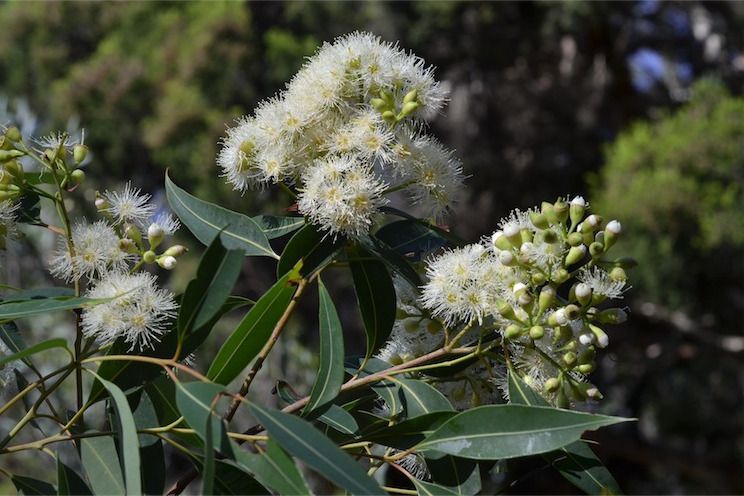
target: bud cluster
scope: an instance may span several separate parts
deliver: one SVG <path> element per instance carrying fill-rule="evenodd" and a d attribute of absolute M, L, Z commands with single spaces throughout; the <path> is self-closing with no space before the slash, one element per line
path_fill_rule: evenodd
<path fill-rule="evenodd" d="M 541 208 L 524 211 L 516 210 L 500 222 L 499 229 L 483 242 L 449 251 L 427 262 L 428 281 L 421 290 L 421 305 L 451 328 L 476 323 L 482 333 L 494 329 L 501 335 L 514 369 L 524 380 L 540 390 L 560 407 L 573 401 L 602 397 L 597 389 L 585 382 L 585 376 L 594 371 L 597 350 L 606 347 L 610 341 L 604 327 L 625 321 L 627 314 L 622 308 L 607 306 L 609 300 L 621 298 L 626 286 L 626 269 L 634 263 L 628 259 L 608 259 L 607 254 L 622 233 L 621 224 L 615 220 L 605 223 L 600 215 L 588 212 L 587 204 L 580 196 L 568 202 L 562 199 L 552 203 L 544 202 Z"/>
<path fill-rule="evenodd" d="M 298 189 L 298 210 L 329 233 L 357 237 L 370 231 L 380 207 L 388 202 L 387 195 L 396 191 L 404 191 L 414 204 L 422 204 L 428 215 L 437 216 L 445 212 L 458 195 L 463 179 L 460 163 L 437 141 L 425 133 L 424 123 L 439 112 L 445 101 L 445 93 L 433 76 L 433 69 L 425 66 L 423 60 L 369 34 L 354 33 L 322 46 L 279 95 L 260 104 L 253 116 L 243 118 L 228 131 L 217 160 L 229 182 L 238 190 L 278 183 L 293 185 Z"/>

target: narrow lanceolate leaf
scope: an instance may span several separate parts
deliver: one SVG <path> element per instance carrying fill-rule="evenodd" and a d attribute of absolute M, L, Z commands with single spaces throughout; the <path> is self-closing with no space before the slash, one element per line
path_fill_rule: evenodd
<path fill-rule="evenodd" d="M 81 459 L 93 492 L 98 495 L 125 494 L 125 487 L 117 454 L 113 439 L 108 436 L 85 438 L 81 439 Z"/>
<path fill-rule="evenodd" d="M 304 217 L 287 217 L 267 215 L 260 215 L 252 217 L 252 218 L 259 226 L 269 240 L 274 239 L 295 231 L 305 225 L 305 221 Z"/>
<path fill-rule="evenodd" d="M 55 338 L 31 346 L 16 353 L 0 357 L 0 368 L 6 364 L 14 361 L 23 359 L 34 354 L 54 348 L 62 348 L 67 349 L 67 341 L 63 338 Z"/>
<path fill-rule="evenodd" d="M 337 395 L 343 382 L 344 372 L 344 349 L 343 332 L 339 318 L 332 300 L 324 284 L 319 279 L 319 325 L 320 341 L 319 360 L 320 364 L 317 376 L 311 391 L 309 401 L 303 412 L 308 413 L 319 407 L 322 407 L 334 399 Z"/>
<path fill-rule="evenodd" d="M 352 494 L 359 495 L 382 494 L 383 490 L 366 473 L 360 465 L 340 449 L 329 439 L 309 423 L 295 416 L 277 411 L 266 410 L 252 403 L 250 410 L 259 423 L 266 428 L 271 438 L 275 440 L 281 447 L 329 480 Z"/>
<path fill-rule="evenodd" d="M 365 357 L 369 358 L 388 338 L 395 320 L 396 304 L 395 290 L 388 270 L 382 262 L 375 260 L 350 261 L 350 266 L 360 311 L 365 328 L 367 348 Z M 370 256 L 367 252 L 360 249 L 355 251 L 352 255 L 360 258 Z"/>
<path fill-rule="evenodd" d="M 236 462 L 254 476 L 258 482 L 282 495 L 301 495 L 310 494 L 302 475 L 292 459 L 277 443 L 270 438 L 266 443 L 267 449 L 263 454 L 248 453 L 242 450 L 236 450 Z"/>
<path fill-rule="evenodd" d="M 419 451 L 433 450 L 464 458 L 489 460 L 504 459 L 543 453 L 555 450 L 578 440 L 584 431 L 627 421 L 628 419 L 544 407 L 511 405 L 492 405 L 475 408 L 458 414 L 446 422 L 430 435 L 417 447 Z"/>
<path fill-rule="evenodd" d="M 403 405 L 407 418 L 411 418 L 429 413 L 440 411 L 452 411 L 454 410 L 450 403 L 445 396 L 432 386 L 422 381 L 411 379 L 406 379 L 394 378 L 392 379 L 399 387 L 399 393 L 402 397 Z"/>
<path fill-rule="evenodd" d="M 62 462 L 57 458 L 57 494 L 60 496 L 83 495 L 91 495 L 92 493 L 86 484 L 77 472 Z"/>
<path fill-rule="evenodd" d="M 202 479 L 202 487 L 201 494 L 205 495 L 209 495 L 213 494 L 215 474 L 215 458 L 213 446 L 213 431 L 211 419 L 211 414 L 205 420 L 205 425 L 204 429 L 205 433 L 204 460 L 201 473 Z"/>
<path fill-rule="evenodd" d="M 0 302 L 4 303 L 22 301 L 34 299 L 43 299 L 64 297 L 65 298 L 70 298 L 75 296 L 74 290 L 67 287 L 46 287 L 44 288 L 35 288 L 17 291 L 0 297 Z"/>
<path fill-rule="evenodd" d="M 427 459 L 426 463 L 432 478 L 432 482 L 445 489 L 461 496 L 471 496 L 477 494 L 481 489 L 481 480 L 479 466 L 477 461 L 464 459 L 448 455 L 437 459 Z"/>
<path fill-rule="evenodd" d="M 153 403 L 148 393 L 143 391 L 141 395 L 139 403 L 133 413 L 134 422 L 138 431 L 145 429 L 158 427 L 161 425 L 158 420 L 158 416 Z M 146 447 L 159 441 L 158 437 L 148 434 L 138 434 L 140 447 Z"/>
<path fill-rule="evenodd" d="M 390 426 L 386 423 L 382 428 L 363 436 L 363 440 L 371 441 L 375 443 L 401 450 L 406 450 L 420 443 L 443 424 L 457 414 L 455 411 L 449 412 L 439 411 L 404 420 L 394 425 Z"/>
<path fill-rule="evenodd" d="M 577 441 L 555 451 L 543 455 L 561 474 L 566 479 L 580 489 L 588 494 L 621 494 L 621 489 L 612 475 L 597 457 L 588 445 L 582 441 Z M 548 402 L 509 370 L 508 379 L 510 402 L 514 404 L 549 406 Z"/>
<path fill-rule="evenodd" d="M 224 385 L 202 382 L 191 382 L 187 383 L 177 382 L 176 387 L 176 401 L 180 412 L 188 424 L 193 428 L 204 443 L 211 442 L 212 448 L 223 449 L 227 452 L 231 451 L 225 440 L 225 435 L 224 425 L 221 418 L 215 414 L 213 406 L 217 396 L 225 390 Z M 211 433 L 207 432 L 207 424 L 208 420 L 210 425 Z"/>
<path fill-rule="evenodd" d="M 268 256 L 274 258 L 279 258 L 270 247 L 267 237 L 256 222 L 248 216 L 229 210 L 209 202 L 198 199 L 173 183 L 166 173 L 165 183 L 168 202 L 174 212 L 182 222 L 194 235 L 197 239 L 205 245 L 209 245 L 214 238 L 219 233 L 223 245 L 228 249 L 235 249 L 242 250 L 246 256 Z"/>
<path fill-rule="evenodd" d="M 25 342 L 17 326 L 14 322 L 10 322 L 6 323 L 0 324 L 0 339 L 6 346 L 11 353 L 17 353 L 26 348 Z M 31 363 L 26 357 L 22 361 L 27 364 Z"/>
<path fill-rule="evenodd" d="M 108 392 L 116 410 L 116 428 L 124 469 L 124 476 L 127 494 L 138 494 L 142 493 L 141 486 L 140 459 L 138 434 L 133 415 L 126 397 L 119 387 L 92 372 L 102 384 Z"/>
<path fill-rule="evenodd" d="M 93 305 L 100 302 L 109 301 L 107 300 L 96 300 L 82 297 L 78 298 L 34 298 L 23 301 L 16 301 L 5 303 L 0 303 L 0 321 L 6 321 L 59 311 L 71 310 Z"/>
<path fill-rule="evenodd" d="M 448 244 L 448 241 L 435 231 L 420 221 L 415 219 L 406 219 L 398 221 L 392 222 L 379 229 L 375 234 L 376 237 L 384 242 L 393 250 L 402 255 L 409 255 L 415 260 L 420 260 L 425 254 L 430 253 Z"/>
<path fill-rule="evenodd" d="M 415 479 L 412 479 L 418 495 L 423 496 L 453 496 L 461 494 L 451 488 L 433 483 Z"/>
<path fill-rule="evenodd" d="M 340 238 L 335 238 L 321 231 L 315 226 L 311 224 L 307 224 L 290 239 L 283 251 L 277 267 L 277 278 L 293 269 L 298 262 L 302 260 L 302 267 L 300 273 L 305 277 L 324 265 L 343 245 L 344 241 Z"/>
<path fill-rule="evenodd" d="M 202 256 L 197 272 L 196 278 L 190 281 L 182 297 L 178 319 L 178 331 L 180 336 L 184 336 L 194 329 L 198 329 L 203 326 L 215 316 L 229 296 L 232 289 L 239 276 L 243 260 L 243 253 L 239 250 L 227 250 L 222 245 L 219 236 L 216 236 Z"/>
<path fill-rule="evenodd" d="M 353 435 L 357 434 L 359 430 L 359 426 L 353 416 L 345 409 L 335 404 L 330 403 L 310 413 L 306 418 L 316 420 L 342 433 Z M 290 405 L 301 398 L 293 392 L 288 384 L 284 381 L 277 381 L 275 390 L 281 401 Z"/>
<path fill-rule="evenodd" d="M 207 376 L 210 380 L 222 384 L 227 384 L 237 376 L 258 354 L 270 336 L 273 329 L 289 304 L 297 287 L 294 281 L 289 278 L 295 276 L 290 272 L 276 282 L 255 304 L 233 332 L 224 343 L 218 352 L 209 369 Z"/>
<path fill-rule="evenodd" d="M 19 494 L 28 495 L 47 495 L 56 493 L 54 486 L 47 482 L 29 477 L 17 475 L 12 475 L 11 478 Z"/>
<path fill-rule="evenodd" d="M 237 496 L 254 495 L 266 495 L 270 494 L 268 489 L 264 487 L 243 467 L 233 460 L 227 459 L 217 459 L 215 464 L 214 487 L 214 494 L 219 495 L 233 495 Z"/>

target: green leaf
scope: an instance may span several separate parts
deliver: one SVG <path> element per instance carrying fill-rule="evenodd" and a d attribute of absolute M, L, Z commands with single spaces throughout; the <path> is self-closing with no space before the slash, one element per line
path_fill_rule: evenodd
<path fill-rule="evenodd" d="M 361 466 L 339 448 L 330 440 L 309 423 L 295 416 L 277 411 L 266 410 L 252 403 L 250 409 L 256 420 L 264 426 L 274 440 L 288 452 L 325 477 L 329 480 L 353 494 L 383 494 L 382 490 L 373 479 L 369 477 Z"/>
<path fill-rule="evenodd" d="M 241 496 L 248 495 L 266 495 L 270 492 L 258 482 L 241 466 L 232 460 L 225 459 L 223 460 L 216 460 L 214 477 L 215 481 L 214 494 L 231 495 Z"/>
<path fill-rule="evenodd" d="M 24 340 L 17 326 L 14 322 L 9 322 L 7 323 L 0 324 L 0 338 L 7 347 L 10 352 L 17 353 L 25 349 L 26 345 Z M 28 365 L 32 363 L 26 358 L 21 360 Z"/>
<path fill-rule="evenodd" d="M 159 423 L 157 413 L 148 392 L 142 392 L 139 403 L 133 413 L 134 422 L 138 431 L 140 430 L 159 427 L 161 424 Z M 148 434 L 138 434 L 140 447 L 146 447 L 159 441 L 158 437 Z"/>
<path fill-rule="evenodd" d="M 94 305 L 109 300 L 96 300 L 83 297 L 78 298 L 34 298 L 23 301 L 14 301 L 6 303 L 0 303 L 0 321 L 7 321 L 29 317 L 35 315 L 67 310 L 72 310 Z"/>
<path fill-rule="evenodd" d="M 119 387 L 90 371 L 108 391 L 116 411 L 116 428 L 124 469 L 124 477 L 128 494 L 138 494 L 142 493 L 141 484 L 139 442 L 136 424 L 126 397 Z"/>
<path fill-rule="evenodd" d="M 81 459 L 93 492 L 98 495 L 125 494 L 125 489 L 117 454 L 113 439 L 109 436 L 101 436 L 81 439 Z"/>
<path fill-rule="evenodd" d="M 71 288 L 63 287 L 48 287 L 44 288 L 37 288 L 17 291 L 1 297 L 0 301 L 4 303 L 29 300 L 34 299 L 41 299 L 65 297 L 74 297 L 75 293 Z"/>
<path fill-rule="evenodd" d="M 335 238 L 327 233 L 321 232 L 313 224 L 307 224 L 294 235 L 285 246 L 277 266 L 277 278 L 292 270 L 299 261 L 303 261 L 300 273 L 305 277 L 324 265 L 343 245 L 343 240 Z"/>
<path fill-rule="evenodd" d="M 176 382 L 176 400 L 179 410 L 188 424 L 195 430 L 197 434 L 205 443 L 212 441 L 212 447 L 230 454 L 231 450 L 226 440 L 223 420 L 213 412 L 213 403 L 219 394 L 225 391 L 225 387 L 219 384 L 203 382 L 192 382 L 186 383 Z M 208 420 L 211 430 L 210 434 L 207 429 Z"/>
<path fill-rule="evenodd" d="M 391 415 L 396 415 L 403 411 L 403 404 L 400 392 L 400 388 L 397 383 L 386 380 L 381 380 L 371 384 L 371 388 L 386 404 Z M 392 366 L 384 361 L 375 357 L 373 357 L 361 362 L 359 369 L 347 363 L 346 370 L 350 375 L 354 375 L 358 373 L 359 377 L 362 377 L 385 370 Z"/>
<path fill-rule="evenodd" d="M 252 217 L 252 218 L 259 226 L 269 240 L 274 239 L 295 231 L 305 225 L 305 221 L 304 217 L 286 217 L 267 215 L 260 215 Z"/>
<path fill-rule="evenodd" d="M 469 496 L 477 494 L 481 489 L 481 480 L 479 467 L 477 461 L 454 457 L 449 455 L 436 459 L 427 459 L 426 463 L 432 478 L 432 482 L 442 488 L 462 496 Z"/>
<path fill-rule="evenodd" d="M 465 411 L 448 420 L 417 446 L 420 451 L 434 450 L 464 458 L 491 460 L 519 457 L 548 452 L 559 448 L 578 440 L 584 431 L 627 421 L 628 419 L 544 407 L 517 405 L 486 405 Z"/>
<path fill-rule="evenodd" d="M 336 398 L 343 382 L 344 374 L 344 348 L 343 333 L 340 321 L 331 297 L 323 283 L 318 279 L 319 293 L 319 327 L 320 341 L 319 360 L 320 366 L 306 406 L 303 411 L 303 415 L 311 412 L 317 408 L 322 407 Z"/>
<path fill-rule="evenodd" d="M 413 219 L 405 219 L 398 221 L 392 222 L 379 229 L 375 234 L 376 237 L 384 242 L 393 250 L 402 255 L 413 254 L 413 260 L 420 260 L 425 255 L 447 245 L 448 241 L 435 231 L 421 222 Z"/>
<path fill-rule="evenodd" d="M 145 386 L 145 390 L 153 405 L 160 425 L 168 425 L 178 419 L 181 415 L 176 402 L 176 387 L 174 382 L 167 376 L 163 375 Z"/>
<path fill-rule="evenodd" d="M 63 463 L 57 457 L 57 494 L 61 496 L 82 495 L 92 495 L 91 491 L 80 475 L 74 470 Z"/>
<path fill-rule="evenodd" d="M 316 420 L 344 434 L 356 435 L 359 429 L 357 422 L 351 414 L 343 408 L 335 404 L 328 404 L 308 414 L 307 419 Z M 280 399 L 286 404 L 292 403 L 300 399 L 291 389 L 289 385 L 284 381 L 277 381 L 275 390 Z"/>
<path fill-rule="evenodd" d="M 297 287 L 294 281 L 290 281 L 291 271 L 276 282 L 255 304 L 233 332 L 224 343 L 218 352 L 208 371 L 207 376 L 210 380 L 222 384 L 227 384 L 237 376 L 258 354 L 270 336 L 273 329 L 289 304 Z"/>
<path fill-rule="evenodd" d="M 145 461 L 142 466 L 143 488 L 144 494 L 153 495 L 159 495 L 163 494 L 166 480 L 166 473 L 165 456 L 163 448 L 163 443 L 159 438 L 156 442 L 140 448 L 140 459 Z"/>
<path fill-rule="evenodd" d="M 361 439 L 401 450 L 406 450 L 420 443 L 443 424 L 457 414 L 456 412 L 449 412 L 439 411 L 404 420 L 391 426 L 386 425 L 380 429 L 364 435 Z"/>
<path fill-rule="evenodd" d="M 412 481 L 419 496 L 452 496 L 461 494 L 450 488 L 433 483 L 427 482 L 414 478 Z"/>
<path fill-rule="evenodd" d="M 201 494 L 206 495 L 211 495 L 213 491 L 215 475 L 215 466 L 214 443 L 213 439 L 214 437 L 211 410 L 204 420 L 205 424 L 204 430 L 205 436 L 204 457 L 204 461 L 201 473 L 202 479 L 202 487 Z"/>
<path fill-rule="evenodd" d="M 389 337 L 395 320 L 396 306 L 396 293 L 390 275 L 384 264 L 376 260 L 350 261 L 354 285 L 366 333 L 366 353 L 365 358 L 369 358 Z M 361 257 L 368 257 L 369 255 L 366 251 L 360 249 L 352 251 L 352 256 Z"/>
<path fill-rule="evenodd" d="M 381 240 L 373 236 L 361 237 L 359 241 L 365 250 L 381 261 L 393 271 L 407 280 L 412 286 L 417 287 L 421 286 L 422 282 L 420 276 L 412 266 L 410 260 L 398 253 Z"/>
<path fill-rule="evenodd" d="M 11 479 L 19 494 L 28 495 L 45 495 L 56 494 L 56 490 L 53 485 L 41 480 L 36 479 L 29 477 L 17 475 L 12 475 Z"/>
<path fill-rule="evenodd" d="M 429 413 L 440 411 L 452 411 L 454 410 L 450 403 L 445 396 L 432 386 L 422 381 L 411 379 L 401 379 L 393 376 L 393 380 L 399 387 L 399 393 L 402 397 L 403 407 L 407 417 L 411 418 Z"/>
<path fill-rule="evenodd" d="M 241 450 L 236 452 L 236 462 L 250 473 L 263 485 L 282 495 L 289 495 L 310 494 L 303 477 L 292 459 L 277 443 L 270 438 L 266 444 L 267 450 L 262 454 L 247 453 Z"/>
<path fill-rule="evenodd" d="M 622 494 L 621 489 L 611 473 L 607 470 L 588 445 L 582 441 L 577 441 L 555 451 L 543 455 L 561 474 L 566 479 L 580 489 L 588 494 Z M 508 383 L 510 402 L 516 404 L 544 406 L 548 407 L 549 403 L 525 383 L 510 370 L 508 374 Z"/>
<path fill-rule="evenodd" d="M 197 239 L 205 245 L 209 245 L 218 233 L 225 248 L 243 250 L 246 256 L 267 256 L 278 259 L 276 255 L 269 244 L 267 237 L 256 222 L 249 217 L 214 204 L 198 199 L 173 183 L 167 173 L 165 183 L 168 202 L 174 212 L 182 222 L 194 235 Z"/>
<path fill-rule="evenodd" d="M 240 274 L 243 261 L 243 253 L 239 250 L 227 250 L 222 246 L 219 236 L 215 237 L 204 253 L 199 264 L 196 277 L 190 281 L 182 297 L 178 319 L 178 331 L 180 336 L 184 336 L 194 329 L 199 329 L 215 317 L 229 296 L 232 289 Z"/>
<path fill-rule="evenodd" d="M 20 360 L 28 356 L 44 351 L 55 348 L 63 348 L 70 352 L 67 348 L 67 341 L 63 338 L 54 338 L 31 346 L 21 351 L 8 355 L 2 356 L 0 359 L 0 368 L 6 364 L 16 360 Z"/>

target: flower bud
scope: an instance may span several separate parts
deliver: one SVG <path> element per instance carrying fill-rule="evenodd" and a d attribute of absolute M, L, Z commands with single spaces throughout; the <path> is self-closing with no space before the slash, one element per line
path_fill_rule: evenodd
<path fill-rule="evenodd" d="M 582 244 L 583 242 L 583 236 L 579 233 L 575 232 L 568 235 L 567 240 L 570 246 L 574 247 Z"/>
<path fill-rule="evenodd" d="M 420 103 L 413 101 L 405 103 L 404 104 L 398 116 L 398 120 L 410 116 L 414 112 L 420 107 Z"/>
<path fill-rule="evenodd" d="M 73 149 L 73 158 L 76 165 L 80 165 L 84 161 L 87 156 L 88 151 L 88 147 L 82 144 L 77 144 Z"/>
<path fill-rule="evenodd" d="M 512 290 L 513 294 L 518 297 L 525 293 L 527 291 L 527 287 L 524 283 L 520 282 L 518 282 L 513 285 Z"/>
<path fill-rule="evenodd" d="M 584 232 L 589 230 L 594 231 L 598 230 L 601 226 L 602 222 L 602 217 L 596 214 L 592 214 L 587 217 L 582 224 Z"/>
<path fill-rule="evenodd" d="M 380 98 L 371 98 L 370 103 L 376 110 L 380 112 L 384 112 L 388 108 L 385 102 L 385 101 Z"/>
<path fill-rule="evenodd" d="M 530 279 L 533 285 L 538 286 L 542 284 L 547 280 L 545 275 L 542 273 L 538 272 L 531 274 Z"/>
<path fill-rule="evenodd" d="M 598 313 L 596 317 L 599 322 L 605 324 L 619 324 L 625 322 L 627 319 L 627 313 L 623 309 L 619 308 L 611 308 L 602 311 Z"/>
<path fill-rule="evenodd" d="M 586 207 L 586 202 L 582 196 L 576 196 L 571 200 L 570 205 L 570 218 L 572 225 L 578 224 L 582 219 L 584 215 Z"/>
<path fill-rule="evenodd" d="M 569 213 L 569 207 L 563 200 L 558 200 L 553 204 L 553 208 L 556 216 L 559 222 L 563 223 L 568 219 Z"/>
<path fill-rule="evenodd" d="M 552 203 L 546 202 L 542 202 L 541 207 L 541 212 L 546 218 L 550 224 L 557 224 L 559 221 Z"/>
<path fill-rule="evenodd" d="M 136 253 L 137 249 L 136 245 L 131 239 L 125 238 L 119 239 L 119 249 L 127 253 Z"/>
<path fill-rule="evenodd" d="M 574 291 L 575 296 L 577 301 L 583 306 L 587 305 L 591 302 L 592 290 L 590 286 L 584 283 L 580 283 L 575 286 Z"/>
<path fill-rule="evenodd" d="M 622 267 L 615 267 L 609 272 L 609 276 L 611 280 L 625 282 L 627 279 L 627 275 L 625 271 Z"/>
<path fill-rule="evenodd" d="M 563 363 L 569 367 L 573 367 L 576 364 L 577 356 L 573 351 L 567 351 L 562 357 L 562 359 Z"/>
<path fill-rule="evenodd" d="M 163 255 L 168 256 L 178 257 L 184 254 L 187 250 L 184 246 L 180 245 L 176 245 L 169 247 L 163 254 Z"/>
<path fill-rule="evenodd" d="M 589 323 L 589 328 L 596 338 L 596 343 L 599 348 L 605 348 L 609 343 L 609 338 L 603 330 L 597 326 Z"/>
<path fill-rule="evenodd" d="M 586 396 L 591 399 L 598 400 L 604 399 L 603 398 L 603 396 L 599 390 L 595 386 L 587 384 L 582 384 L 582 386 L 588 386 L 585 391 Z"/>
<path fill-rule="evenodd" d="M 513 247 L 519 248 L 521 246 L 522 242 L 521 232 L 518 226 L 512 224 L 508 224 L 503 230 L 503 234 Z"/>
<path fill-rule="evenodd" d="M 404 104 L 417 101 L 418 97 L 418 90 L 414 89 L 410 91 L 404 96 L 403 101 Z"/>
<path fill-rule="evenodd" d="M 147 236 L 149 244 L 151 249 L 155 249 L 162 241 L 165 235 L 165 233 L 160 225 L 156 223 L 152 223 L 148 228 L 147 232 Z"/>
<path fill-rule="evenodd" d="M 597 258 L 601 257 L 604 253 L 604 247 L 605 246 L 600 243 L 595 241 L 596 242 L 592 242 L 589 246 L 589 251 L 592 258 Z"/>
<path fill-rule="evenodd" d="M 505 339 L 513 340 L 519 338 L 522 332 L 522 328 L 516 324 L 511 324 L 506 327 L 504 333 Z"/>
<path fill-rule="evenodd" d="M 20 130 L 16 126 L 12 126 L 7 129 L 5 133 L 5 137 L 12 142 L 17 142 L 21 140 L 22 138 Z"/>
<path fill-rule="evenodd" d="M 4 150 L 0 149 L 0 162 L 6 162 L 25 155 L 25 153 L 21 151 L 17 150 Z"/>
<path fill-rule="evenodd" d="M 522 243 L 530 243 L 533 241 L 534 235 L 532 231 L 528 229 L 521 229 L 520 234 Z"/>
<path fill-rule="evenodd" d="M 528 293 L 523 293 L 518 297 L 517 301 L 519 305 L 523 307 L 527 307 L 533 303 L 533 297 Z"/>
<path fill-rule="evenodd" d="M 85 179 L 85 172 L 81 169 L 74 169 L 70 174 L 70 178 L 73 185 L 80 185 Z"/>
<path fill-rule="evenodd" d="M 561 308 L 551 314 L 548 318 L 548 323 L 552 326 L 565 326 L 568 322 L 568 320 L 565 313 L 565 309 Z"/>
<path fill-rule="evenodd" d="M 157 262 L 160 267 L 166 270 L 171 270 L 176 266 L 177 262 L 176 258 L 171 256 L 168 256 L 164 257 L 160 257 Z"/>
<path fill-rule="evenodd" d="M 496 303 L 496 308 L 500 315 L 508 319 L 514 320 L 516 316 L 515 315 L 514 310 L 510 304 L 503 300 L 501 300 Z"/>
<path fill-rule="evenodd" d="M 109 207 L 108 203 L 105 198 L 101 196 L 97 191 L 96 194 L 96 198 L 94 203 L 98 211 L 104 211 L 108 209 Z"/>
<path fill-rule="evenodd" d="M 157 257 L 156 253 L 151 250 L 147 250 L 143 255 L 143 261 L 146 263 L 152 263 L 156 261 Z"/>
<path fill-rule="evenodd" d="M 581 261 L 586 254 L 586 246 L 581 245 L 571 247 L 566 257 L 565 261 L 565 265 L 569 266 Z"/>
<path fill-rule="evenodd" d="M 502 250 L 509 250 L 512 248 L 511 244 L 502 231 L 495 231 L 492 235 L 491 239 L 493 246 Z"/>
<path fill-rule="evenodd" d="M 587 375 L 594 371 L 596 367 L 595 363 L 591 362 L 593 363 L 581 364 L 576 367 L 576 370 L 582 374 Z"/>
<path fill-rule="evenodd" d="M 501 264 L 505 266 L 513 266 L 516 262 L 515 258 L 511 251 L 500 251 L 498 257 Z"/>
<path fill-rule="evenodd" d="M 612 220 L 608 222 L 605 228 L 605 244 L 608 249 L 614 244 L 622 232 L 622 227 L 620 222 L 616 220 Z"/>
<path fill-rule="evenodd" d="M 544 335 L 544 328 L 541 326 L 532 326 L 529 331 L 529 335 L 531 339 L 536 340 L 537 340 L 541 339 Z"/>
<path fill-rule="evenodd" d="M 552 393 L 558 390 L 560 386 L 560 382 L 558 378 L 549 378 L 549 379 L 545 381 L 544 388 L 545 392 Z"/>
<path fill-rule="evenodd" d="M 554 305 L 555 300 L 556 296 L 556 292 L 554 288 L 550 285 L 546 285 L 541 289 L 540 294 L 538 300 L 538 306 L 540 313 L 543 313 Z"/>
<path fill-rule="evenodd" d="M 548 221 L 545 215 L 541 213 L 533 211 L 529 213 L 529 218 L 533 225 L 539 229 L 548 229 L 549 225 Z"/>
<path fill-rule="evenodd" d="M 135 226 L 131 224 L 127 224 L 124 232 L 126 236 L 134 241 L 140 246 L 142 242 L 142 238 L 140 230 Z M 152 262 L 147 262 L 150 263 Z"/>
<path fill-rule="evenodd" d="M 559 268 L 555 273 L 552 278 L 553 281 L 559 284 L 561 284 L 569 279 L 569 274 L 567 270 L 563 268 Z"/>
<path fill-rule="evenodd" d="M 381 89 L 379 93 L 380 98 L 390 106 L 392 106 L 394 102 L 394 95 L 389 91 L 385 89 Z"/>
<path fill-rule="evenodd" d="M 595 340 L 595 338 L 594 334 L 590 333 L 583 333 L 578 336 L 579 341 L 582 345 L 587 346 L 593 344 Z"/>
<path fill-rule="evenodd" d="M 4 170 L 9 174 L 17 178 L 21 178 L 23 174 L 23 167 L 21 163 L 17 160 L 10 160 L 4 164 Z"/>
<path fill-rule="evenodd" d="M 387 110 L 382 113 L 382 117 L 385 121 L 389 123 L 393 123 L 396 121 L 396 117 L 394 113 L 389 110 Z"/>

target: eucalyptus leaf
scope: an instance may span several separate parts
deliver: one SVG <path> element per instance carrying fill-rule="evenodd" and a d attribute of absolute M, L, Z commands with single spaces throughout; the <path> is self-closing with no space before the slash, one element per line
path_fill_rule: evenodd
<path fill-rule="evenodd" d="M 58 311 L 72 310 L 82 308 L 104 302 L 110 300 L 104 299 L 92 299 L 84 297 L 73 298 L 65 297 L 57 298 L 31 298 L 24 301 L 13 301 L 5 303 L 0 303 L 0 321 L 8 321 L 40 314 L 45 314 Z"/>
<path fill-rule="evenodd" d="M 45 495 L 56 494 L 56 490 L 53 485 L 47 482 L 33 478 L 14 474 L 11 479 L 19 494 L 28 495 Z"/>
<path fill-rule="evenodd" d="M 252 219 L 262 230 L 269 240 L 274 239 L 295 231 L 305 225 L 305 221 L 304 217 L 287 217 L 268 215 L 260 215 L 252 217 Z"/>
<path fill-rule="evenodd" d="M 277 266 L 277 278 L 293 269 L 298 262 L 302 261 L 300 272 L 303 276 L 309 275 L 321 267 L 343 246 L 344 242 L 341 238 L 336 238 L 319 230 L 313 224 L 307 224 L 294 234 L 285 247 Z"/>
<path fill-rule="evenodd" d="M 92 495 L 92 492 L 80 475 L 74 470 L 62 462 L 57 457 L 57 494 L 61 496 L 84 495 Z"/>
<path fill-rule="evenodd" d="M 267 237 L 256 222 L 248 216 L 229 210 L 215 204 L 201 200 L 190 194 L 173 183 L 168 174 L 166 174 L 165 181 L 167 199 L 171 208 L 181 221 L 201 243 L 208 246 L 219 233 L 224 248 L 242 250 L 246 256 L 266 256 L 279 259 L 269 244 Z"/>
<path fill-rule="evenodd" d="M 54 348 L 61 348 L 66 349 L 69 354 L 69 350 L 67 347 L 67 341 L 63 338 L 54 338 L 31 346 L 13 354 L 0 357 L 0 367 L 17 360 L 21 360 L 29 356 Z"/>
<path fill-rule="evenodd" d="M 81 460 L 94 494 L 98 495 L 125 494 L 125 488 L 120 465 L 113 439 L 109 436 L 99 436 L 81 439 Z"/>
<path fill-rule="evenodd" d="M 271 437 L 266 444 L 267 450 L 261 454 L 248 453 L 244 451 L 236 451 L 236 461 L 238 465 L 243 467 L 250 473 L 263 485 L 275 491 L 281 495 L 290 495 L 311 494 L 298 468 L 292 459 Z"/>

